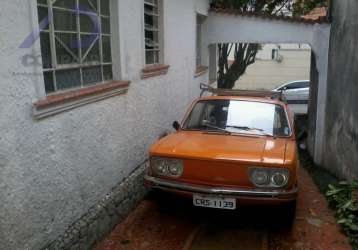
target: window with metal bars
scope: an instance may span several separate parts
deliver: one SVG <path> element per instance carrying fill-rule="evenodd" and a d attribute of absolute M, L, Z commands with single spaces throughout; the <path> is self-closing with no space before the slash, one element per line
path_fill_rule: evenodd
<path fill-rule="evenodd" d="M 161 28 L 161 0 L 144 0 L 144 19 L 145 41 L 145 61 L 147 65 L 162 63 L 161 60 L 161 35 L 162 37 Z"/>
<path fill-rule="evenodd" d="M 196 20 L 196 65 L 197 67 L 202 66 L 202 56 L 201 52 L 202 34 L 202 25 L 206 17 L 202 15 L 198 14 L 197 13 Z"/>
<path fill-rule="evenodd" d="M 111 48 L 110 15 L 110 0 L 37 0 L 39 23 L 47 19 L 48 24 L 40 33 L 41 50 L 46 93 L 48 94 L 69 89 L 85 87 L 109 81 L 113 79 Z"/>

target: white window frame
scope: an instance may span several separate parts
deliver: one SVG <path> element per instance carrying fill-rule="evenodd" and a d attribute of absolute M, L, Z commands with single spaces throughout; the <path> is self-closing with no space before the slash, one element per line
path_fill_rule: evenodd
<path fill-rule="evenodd" d="M 143 3 L 143 28 L 144 50 L 144 65 L 147 66 L 155 65 L 164 63 L 163 46 L 163 38 L 164 40 L 163 31 L 163 0 L 144 0 Z M 157 48 L 153 49 L 147 49 L 145 45 L 149 42 L 147 41 L 146 41 L 146 31 L 157 32 L 158 34 Z M 145 19 L 145 15 L 150 15 L 154 17 L 152 18 L 158 18 L 158 27 L 152 27 L 152 29 L 146 25 Z M 148 63 L 147 60 L 147 52 L 156 52 L 159 54 L 156 58 L 153 63 Z M 157 8 L 158 9 L 158 13 L 150 13 L 146 12 L 146 8 L 144 7 L 147 5 L 152 6 Z"/>
<path fill-rule="evenodd" d="M 93 44 L 89 48 L 85 54 L 87 55 L 98 39 L 99 53 L 100 58 L 98 63 L 89 62 L 87 63 L 82 61 L 86 58 L 82 58 L 82 52 L 80 48 L 78 48 L 77 56 L 81 62 L 77 63 L 65 64 L 59 65 L 57 61 L 56 40 L 59 41 L 55 34 L 57 33 L 62 34 L 75 34 L 79 42 L 79 40 L 81 35 L 92 35 L 95 33 L 87 33 L 80 30 L 80 14 L 76 12 L 76 31 L 65 31 L 55 30 L 54 21 L 50 22 L 47 30 L 41 31 L 41 33 L 48 33 L 50 40 L 51 56 L 49 57 L 51 61 L 51 68 L 47 68 L 41 67 L 45 78 L 45 73 L 52 72 L 54 91 L 46 93 L 46 95 L 55 94 L 59 92 L 71 90 L 79 88 L 89 87 L 90 86 L 112 81 L 114 77 L 113 60 L 114 62 L 113 54 L 112 13 L 111 9 L 112 1 L 108 0 L 110 13 L 104 16 L 101 12 L 101 0 L 94 0 L 97 4 L 97 10 L 98 24 L 101 28 L 99 36 Z M 79 69 L 80 73 L 80 83 L 75 83 L 74 87 L 59 89 L 57 85 L 56 76 L 56 71 L 77 70 Z M 100 74 L 101 81 L 84 85 L 83 76 L 83 69 L 92 67 L 100 67 L 101 75 Z M 52 5 L 56 2 L 53 0 L 47 0 L 47 5 L 37 3 L 36 5 L 38 9 L 42 7 L 48 9 L 49 16 L 53 15 L 53 10 L 69 11 L 70 9 Z M 103 55 L 103 44 L 102 46 L 103 37 L 108 37 L 110 45 L 110 62 L 105 62 Z M 110 28 L 109 33 L 103 33 L 102 28 L 102 18 L 105 18 L 109 19 Z M 111 77 L 106 79 L 104 75 L 104 67 L 111 67 Z M 76 6 L 79 6 L 79 0 L 75 0 Z M 68 49 L 64 48 L 66 50 L 70 53 Z"/>

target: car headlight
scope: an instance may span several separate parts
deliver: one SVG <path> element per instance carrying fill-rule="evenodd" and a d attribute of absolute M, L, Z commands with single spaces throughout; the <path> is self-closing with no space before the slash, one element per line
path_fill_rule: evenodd
<path fill-rule="evenodd" d="M 287 174 L 278 172 L 276 172 L 271 176 L 271 180 L 272 184 L 278 187 L 282 187 L 286 185 L 288 180 Z"/>
<path fill-rule="evenodd" d="M 261 185 L 259 186 L 268 185 L 270 181 L 270 177 L 268 172 L 264 170 L 257 170 L 253 171 L 251 178 L 254 184 Z"/>
<path fill-rule="evenodd" d="M 183 173 L 183 162 L 182 160 L 166 158 L 157 157 L 153 157 L 151 160 L 151 167 L 154 173 L 158 175 L 173 177 L 180 177 Z"/>
<path fill-rule="evenodd" d="M 288 183 L 289 177 L 289 171 L 286 169 L 280 169 L 264 168 L 254 167 L 249 169 L 249 173 L 250 179 L 253 184 L 258 187 L 283 187 Z"/>

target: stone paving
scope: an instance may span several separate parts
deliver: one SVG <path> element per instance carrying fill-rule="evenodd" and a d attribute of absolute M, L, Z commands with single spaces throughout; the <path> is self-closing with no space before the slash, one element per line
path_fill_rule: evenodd
<path fill-rule="evenodd" d="M 300 191 L 298 199 L 296 218 L 292 230 L 288 230 L 280 226 L 280 215 L 275 212 L 275 208 L 261 207 L 241 207 L 235 211 L 226 211 L 193 207 L 190 200 L 175 197 L 165 194 L 152 193 L 145 199 L 140 204 L 102 243 L 97 246 L 96 250 L 211 250 L 229 250 L 233 249 L 256 250 L 272 249 L 277 250 L 340 250 L 351 249 L 347 239 L 340 231 L 324 197 L 319 192 L 308 173 L 301 168 L 299 181 Z"/>

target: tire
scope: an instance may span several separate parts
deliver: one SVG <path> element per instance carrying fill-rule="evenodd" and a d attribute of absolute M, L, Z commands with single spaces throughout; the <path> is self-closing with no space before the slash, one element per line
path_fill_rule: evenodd
<path fill-rule="evenodd" d="M 282 226 L 286 229 L 291 229 L 293 225 L 295 219 L 296 211 L 296 200 L 292 201 L 291 201 L 288 203 L 281 206 L 280 210 L 282 218 Z"/>

